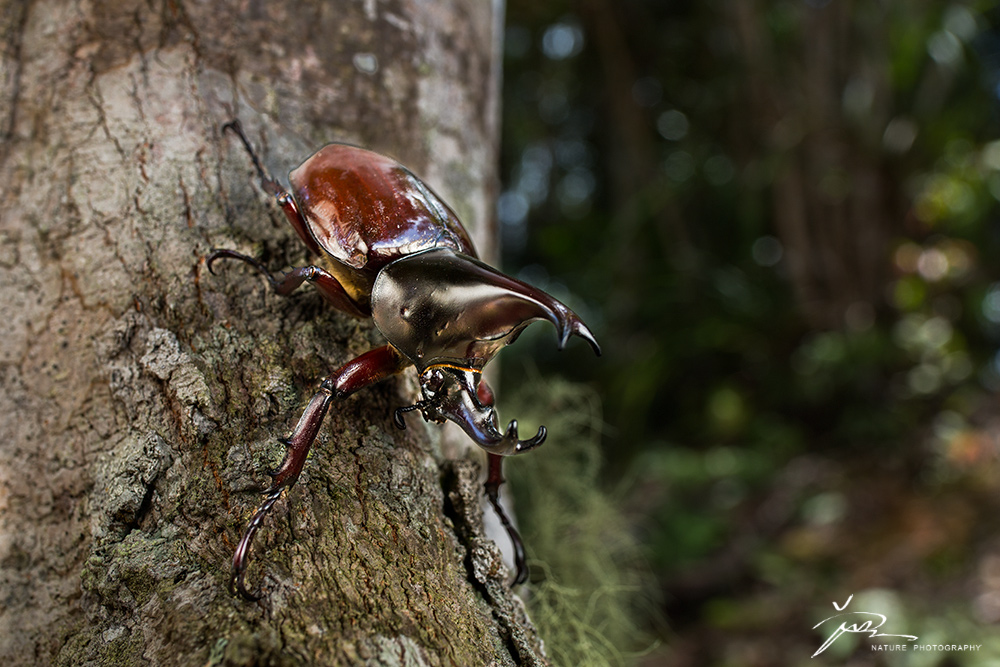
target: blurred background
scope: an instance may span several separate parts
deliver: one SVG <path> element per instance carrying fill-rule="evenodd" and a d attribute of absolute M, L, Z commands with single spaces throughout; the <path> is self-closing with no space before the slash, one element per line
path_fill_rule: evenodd
<path fill-rule="evenodd" d="M 597 360 L 582 343 L 556 355 L 549 329 L 534 327 L 505 354 L 501 408 L 527 424 L 544 422 L 551 430 L 546 447 L 507 466 L 533 566 L 532 611 L 557 665 L 1000 665 L 1000 205 L 1000 13 L 995 2 L 907 0 L 508 0 L 504 68 L 502 189 L 498 204 L 506 269 L 564 299 L 592 326 L 605 351 Z M 812 628 L 854 595 L 849 610 L 885 614 L 883 632 L 916 635 L 918 644 L 982 645 L 978 651 L 877 652 L 856 635 L 846 635 L 812 658 L 833 627 Z"/>

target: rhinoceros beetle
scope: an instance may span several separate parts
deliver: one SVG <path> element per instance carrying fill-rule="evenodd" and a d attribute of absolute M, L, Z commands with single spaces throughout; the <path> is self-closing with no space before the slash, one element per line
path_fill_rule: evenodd
<path fill-rule="evenodd" d="M 222 126 L 240 139 L 254 165 L 263 190 L 272 195 L 303 242 L 324 264 L 295 268 L 276 279 L 258 260 L 232 250 L 214 249 L 205 261 L 210 272 L 218 259 L 235 259 L 247 263 L 266 277 L 274 291 L 285 297 L 306 281 L 314 286 L 327 301 L 341 311 L 360 318 L 371 318 L 388 343 L 359 356 L 326 376 L 289 437 L 280 440 L 287 448 L 263 501 L 247 525 L 233 556 L 230 589 L 251 601 L 259 598 L 248 591 L 244 582 L 252 539 L 275 502 L 297 479 L 330 404 L 412 366 L 417 370 L 422 397 L 415 404 L 395 410 L 394 423 L 405 429 L 404 413 L 417 409 L 428 422 L 454 421 L 489 455 L 485 492 L 516 548 L 516 584 L 526 580 L 527 571 L 522 541 L 499 503 L 503 457 L 525 452 L 541 445 L 547 435 L 544 426 L 529 440 L 519 439 L 516 420 L 501 432 L 491 389 L 482 378 L 483 369 L 502 347 L 512 342 L 534 320 L 549 320 L 558 330 L 560 350 L 574 334 L 586 340 L 598 356 L 601 351 L 592 333 L 570 309 L 544 292 L 504 274 L 479 261 L 469 235 L 453 212 L 431 189 L 404 166 L 383 155 L 346 144 L 328 144 L 289 173 L 290 193 L 267 174 L 237 119 Z"/>

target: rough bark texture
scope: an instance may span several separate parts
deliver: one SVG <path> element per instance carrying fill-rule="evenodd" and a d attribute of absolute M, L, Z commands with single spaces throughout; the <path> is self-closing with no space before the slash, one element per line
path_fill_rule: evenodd
<path fill-rule="evenodd" d="M 304 248 L 256 185 L 243 148 L 218 132 L 222 122 L 238 116 L 278 178 L 328 140 L 350 141 L 390 153 L 422 175 L 453 205 L 482 245 L 494 176 L 497 6 L 474 0 L 263 3 L 177 0 L 0 1 L 0 190 L 0 660 L 6 665 L 254 665 L 258 664 L 477 665 L 542 664 L 538 641 L 503 581 L 508 575 L 492 542 L 483 538 L 474 466 L 446 462 L 435 427 L 394 430 L 390 410 L 413 401 L 413 379 L 392 380 L 334 406 L 302 477 L 258 534 L 249 578 L 266 593 L 258 605 L 231 598 L 226 586 L 233 547 L 283 449 L 276 439 L 288 432 L 322 375 L 380 342 L 370 323 L 335 313 L 311 290 L 283 300 L 243 265 L 227 264 L 217 277 L 206 273 L 203 257 L 214 246 L 254 253 L 275 270 L 307 262 Z"/>

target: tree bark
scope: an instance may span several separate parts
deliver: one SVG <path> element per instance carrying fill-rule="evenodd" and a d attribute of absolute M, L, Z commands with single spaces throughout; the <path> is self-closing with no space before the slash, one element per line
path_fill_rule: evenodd
<path fill-rule="evenodd" d="M 205 271 L 204 256 L 214 246 L 255 254 L 275 271 L 308 262 L 305 249 L 258 187 L 242 147 L 218 128 L 239 116 L 271 172 L 280 177 L 329 140 L 356 143 L 393 155 L 422 175 L 457 211 L 482 246 L 489 238 L 496 161 L 499 5 L 470 0 L 263 3 L 114 0 L 1 0 L 0 176 L 0 657 L 5 665 L 489 665 L 544 664 L 537 638 L 504 580 L 509 576 L 493 543 L 483 537 L 474 465 L 447 461 L 436 427 L 392 428 L 390 409 L 413 402 L 413 378 L 394 379 L 334 405 L 299 482 L 278 505 L 256 540 L 249 580 L 265 593 L 256 605 L 233 597 L 226 590 L 233 547 L 284 449 L 279 443 L 326 372 L 381 342 L 371 325 L 330 310 L 311 290 L 284 300 L 244 266 L 227 263 L 216 277 Z"/>

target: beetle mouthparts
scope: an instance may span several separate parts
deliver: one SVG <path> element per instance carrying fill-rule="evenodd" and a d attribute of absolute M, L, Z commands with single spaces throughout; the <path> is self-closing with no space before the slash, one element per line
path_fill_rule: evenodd
<path fill-rule="evenodd" d="M 393 420 L 396 427 L 401 430 L 406 430 L 406 424 L 403 415 L 406 413 L 416 410 L 423 410 L 427 403 L 426 401 L 419 401 L 413 405 L 397 408 L 393 414 Z"/>
<path fill-rule="evenodd" d="M 540 426 L 535 436 L 528 440 L 518 440 L 518 426 L 516 420 L 512 420 L 509 424 L 503 440 L 515 441 L 514 452 L 518 454 L 532 449 L 540 445 L 545 441 L 547 434 L 547 428 L 543 425 Z"/>

